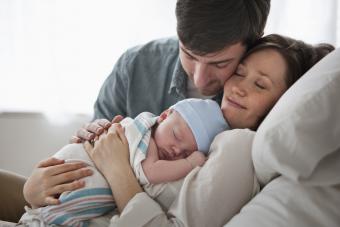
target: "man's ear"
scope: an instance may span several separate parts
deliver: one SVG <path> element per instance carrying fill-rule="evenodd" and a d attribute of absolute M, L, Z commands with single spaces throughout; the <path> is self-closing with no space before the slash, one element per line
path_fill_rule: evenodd
<path fill-rule="evenodd" d="M 159 116 L 157 120 L 157 123 L 161 123 L 163 121 L 168 117 L 171 112 L 171 111 L 172 110 L 168 109 L 164 111 L 159 115 Z"/>

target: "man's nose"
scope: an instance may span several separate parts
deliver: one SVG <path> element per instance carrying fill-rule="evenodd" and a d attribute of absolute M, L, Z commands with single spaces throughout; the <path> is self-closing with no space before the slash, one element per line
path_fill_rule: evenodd
<path fill-rule="evenodd" d="M 196 87 L 201 88 L 205 87 L 209 82 L 210 80 L 209 78 L 207 65 L 201 63 L 197 63 L 195 66 L 195 69 L 193 77 L 193 81 Z"/>

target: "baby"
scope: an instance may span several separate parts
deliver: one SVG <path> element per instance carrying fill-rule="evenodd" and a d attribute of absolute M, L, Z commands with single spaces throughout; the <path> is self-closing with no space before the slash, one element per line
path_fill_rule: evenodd
<path fill-rule="evenodd" d="M 155 198 L 166 188 L 164 183 L 178 180 L 186 176 L 194 167 L 203 165 L 206 159 L 205 156 L 208 153 L 210 145 L 214 137 L 219 133 L 227 129 L 228 126 L 217 103 L 211 100 L 191 99 L 187 99 L 179 102 L 163 112 L 159 117 L 147 112 L 140 113 L 135 119 L 126 118 L 120 123 L 125 129 L 125 134 L 129 143 L 130 157 L 130 163 L 138 180 L 148 194 Z M 44 207 L 38 209 L 39 215 L 45 224 L 54 224 L 70 226 L 87 226 L 89 219 L 105 214 L 115 208 L 114 201 L 109 185 L 101 174 L 96 168 L 84 149 L 82 144 L 69 144 L 64 147 L 53 156 L 57 158 L 65 160 L 67 162 L 84 162 L 95 172 L 92 176 L 85 178 L 85 188 L 80 189 L 70 192 L 62 193 L 59 198 L 61 204 Z M 172 201 L 158 201 L 165 207 Z M 26 216 L 23 216 L 22 221 L 24 222 Z"/>

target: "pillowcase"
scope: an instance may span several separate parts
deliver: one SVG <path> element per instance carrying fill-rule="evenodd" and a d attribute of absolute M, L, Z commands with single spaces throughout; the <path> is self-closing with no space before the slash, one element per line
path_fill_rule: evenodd
<path fill-rule="evenodd" d="M 255 170 L 258 178 L 261 184 L 265 184 L 278 175 L 283 175 L 295 181 L 301 182 L 312 185 L 334 185 L 340 183 L 340 89 L 340 49 L 338 48 L 325 57 L 313 67 L 303 76 L 284 94 L 259 127 L 254 139 L 252 154 Z"/>
<path fill-rule="evenodd" d="M 316 226 L 321 227 L 340 227 L 340 221 L 339 209 L 340 205 L 340 198 L 339 194 L 340 190 L 340 186 L 336 187 L 312 187 L 291 181 L 287 178 L 280 176 L 272 181 L 264 187 L 262 191 L 241 209 L 241 211 L 230 220 L 224 227 L 242 227 L 246 226 L 257 227 L 285 227 L 289 226 L 304 227 Z"/>

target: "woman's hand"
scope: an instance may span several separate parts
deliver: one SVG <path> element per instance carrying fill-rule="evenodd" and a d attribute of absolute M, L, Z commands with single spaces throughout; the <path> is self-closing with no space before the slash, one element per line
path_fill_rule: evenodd
<path fill-rule="evenodd" d="M 86 165 L 82 163 L 65 163 L 64 160 L 60 160 L 55 158 L 48 158 L 47 160 L 41 161 L 33 171 L 31 175 L 26 182 L 23 190 L 24 196 L 27 202 L 31 204 L 32 208 L 42 207 L 42 206 L 59 204 L 58 196 L 62 193 L 66 191 L 72 191 L 84 187 L 85 183 L 80 179 L 84 177 L 92 175 L 92 171 L 86 168 L 85 169 Z"/>
<path fill-rule="evenodd" d="M 85 142 L 84 145 L 85 149 L 99 170 L 104 176 L 108 182 L 112 191 L 118 210 L 121 212 L 129 201 L 138 193 L 143 191 L 139 184 L 129 163 L 129 149 L 128 142 L 125 136 L 123 128 L 118 124 L 113 124 L 109 129 L 106 134 L 102 134 L 95 142 L 93 147 L 90 142 Z"/>
<path fill-rule="evenodd" d="M 84 145 L 85 149 L 94 163 L 101 173 L 105 176 L 111 172 L 115 169 L 118 169 L 120 172 L 120 168 L 129 165 L 129 151 L 128 142 L 125 136 L 124 131 L 120 124 L 114 123 L 106 132 L 102 134 L 95 140 L 94 145 L 90 144 L 89 142 L 85 142 Z"/>
<path fill-rule="evenodd" d="M 100 136 L 106 130 L 114 123 L 120 122 L 123 118 L 121 115 L 116 115 L 111 122 L 106 119 L 97 119 L 94 121 L 86 124 L 81 128 L 77 131 L 76 135 L 74 136 L 70 139 L 70 143 L 80 143 L 93 140 L 96 136 Z"/>

